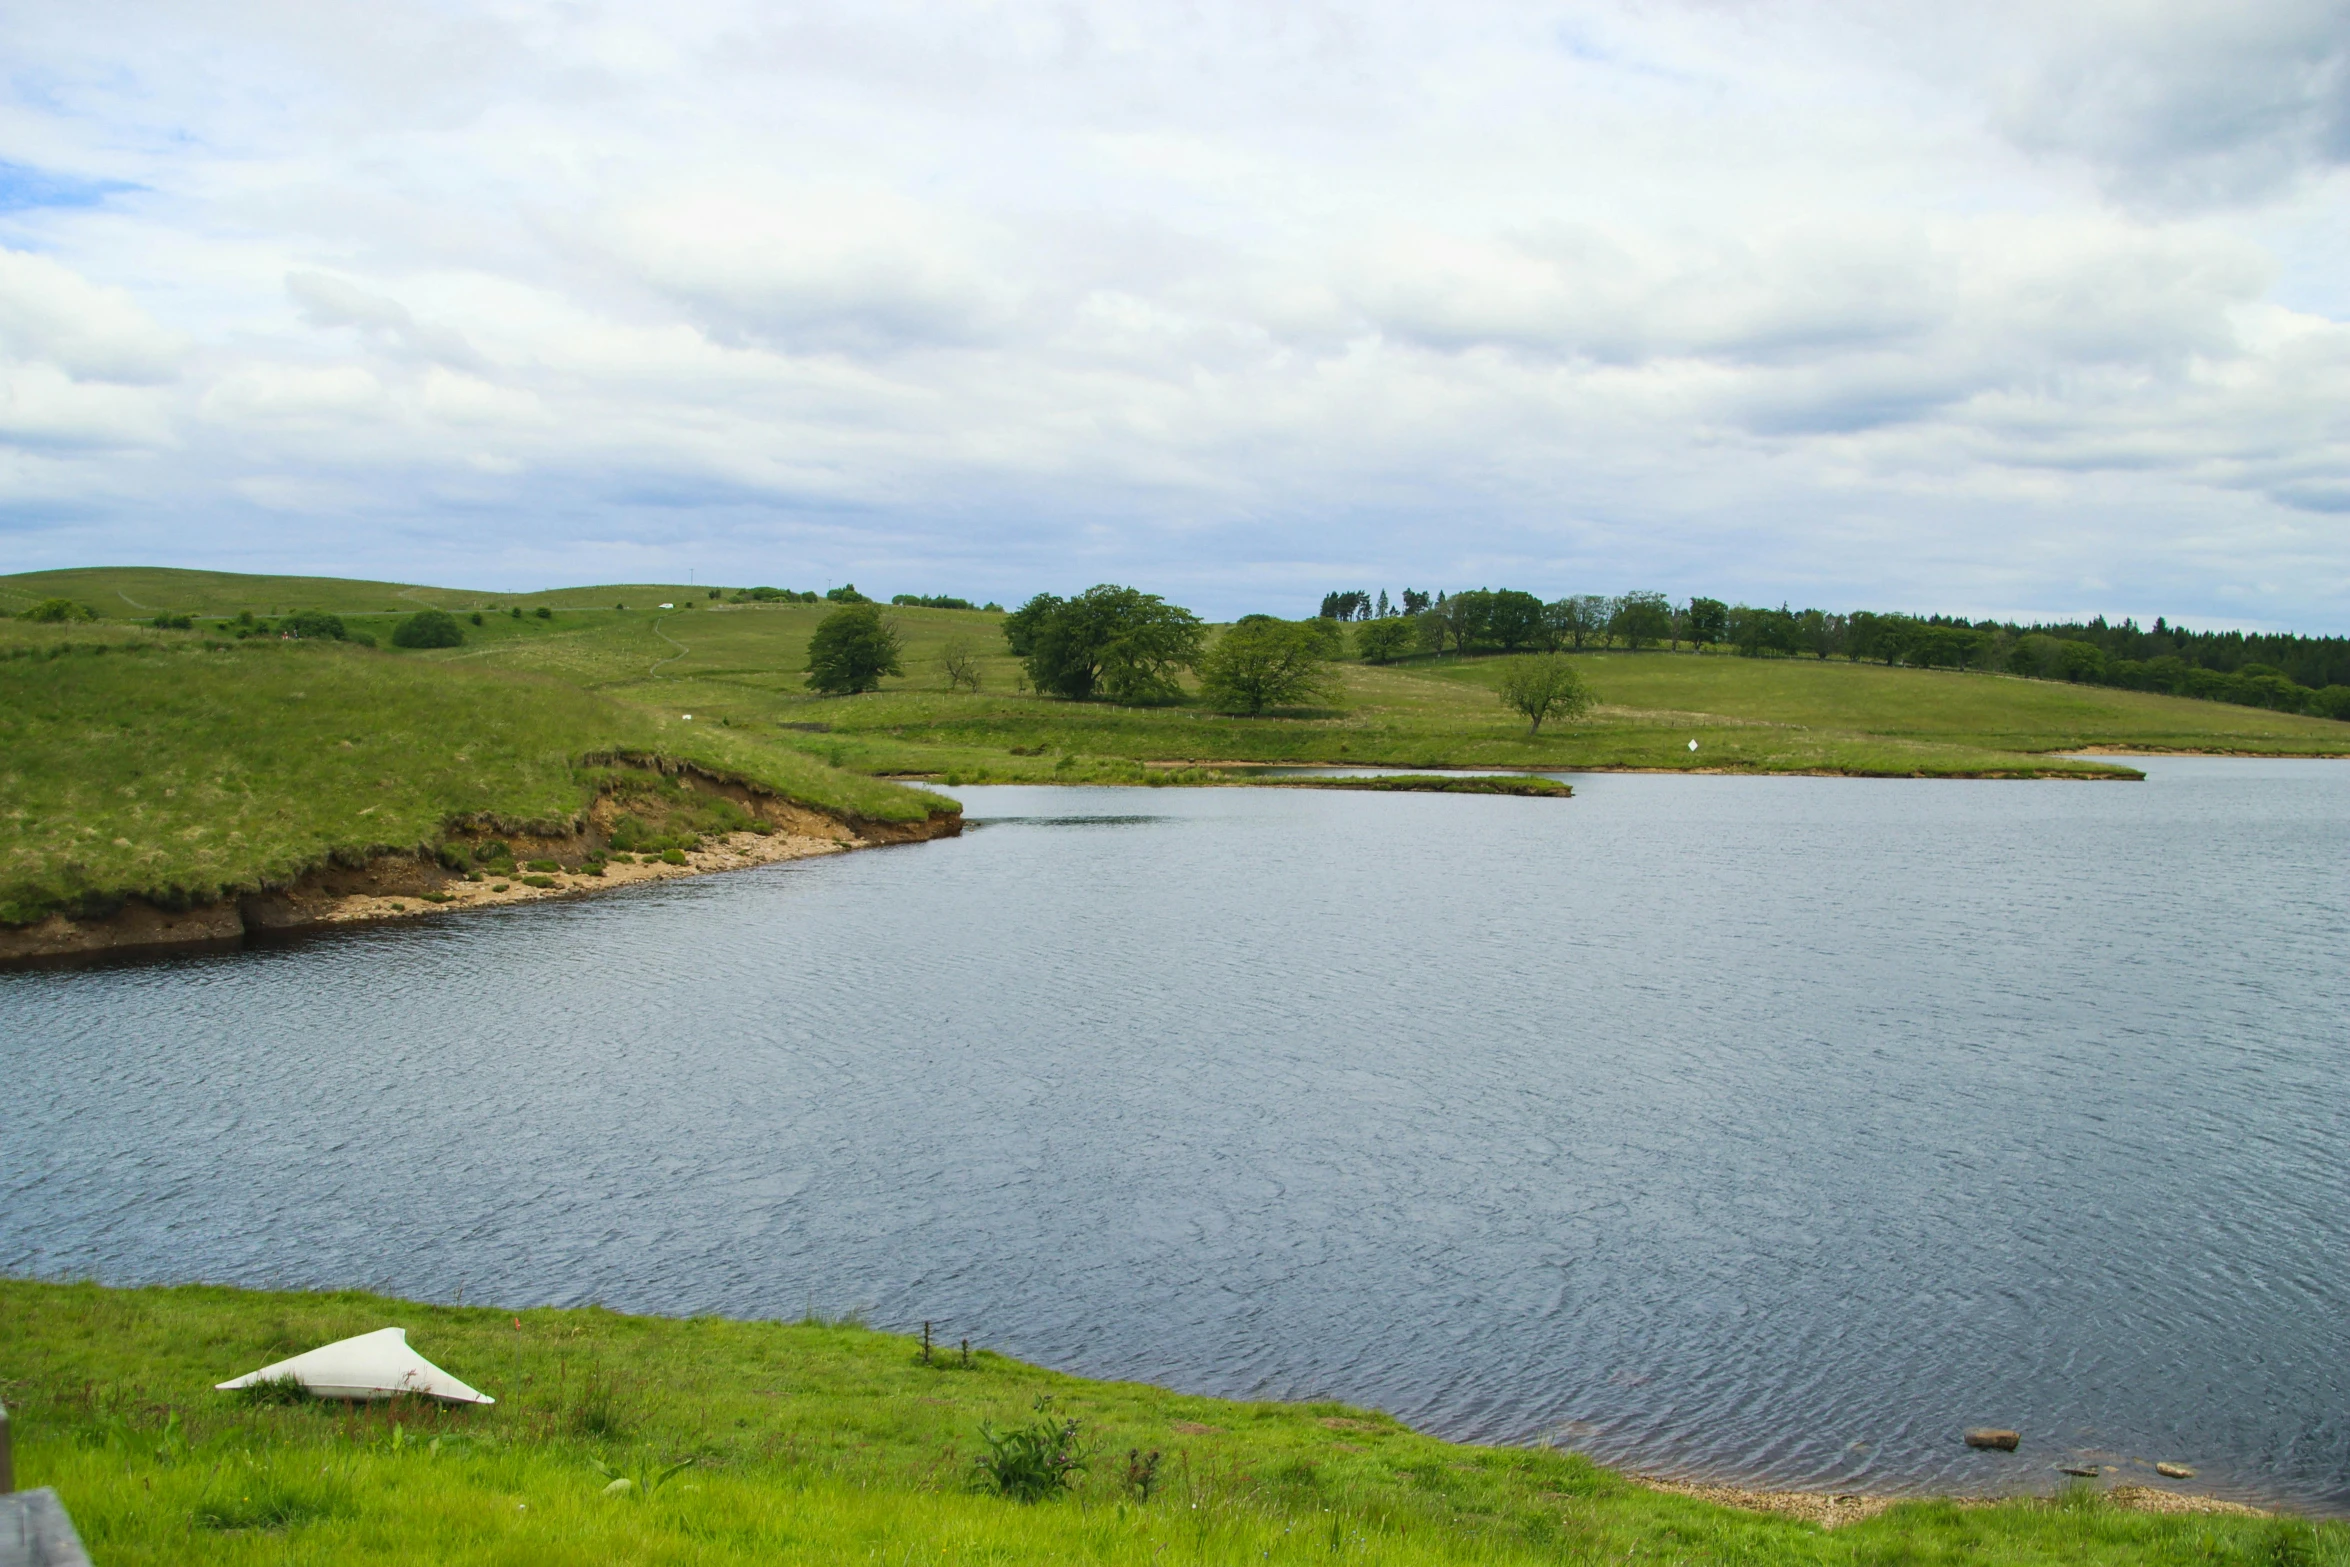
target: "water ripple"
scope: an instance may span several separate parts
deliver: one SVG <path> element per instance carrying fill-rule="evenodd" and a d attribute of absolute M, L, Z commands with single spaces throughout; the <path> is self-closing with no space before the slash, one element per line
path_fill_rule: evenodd
<path fill-rule="evenodd" d="M 0 1146 L 0 1270 L 136 1281 L 190 1278 L 756 1316 L 859 1308 L 1081 1371 L 1223 1393 L 1355 1399 L 1461 1437 L 1557 1441 L 1644 1468 L 1813 1487 L 2036 1488 L 2071 1454 L 2189 1458 L 2224 1492 L 2350 1509 L 2349 1047 L 2339 1021 L 2350 903 L 2350 769 L 2328 764 L 2162 761 L 2144 786 L 1599 776 L 1557 801 L 1236 790 L 1071 790 L 962 790 L 975 818 L 1017 830 L 141 968 L 0 977 L 0 1071 L 15 1110 Z M 1956 1437 L 1971 1422 L 2022 1429 L 2025 1458 L 1973 1454 Z"/>

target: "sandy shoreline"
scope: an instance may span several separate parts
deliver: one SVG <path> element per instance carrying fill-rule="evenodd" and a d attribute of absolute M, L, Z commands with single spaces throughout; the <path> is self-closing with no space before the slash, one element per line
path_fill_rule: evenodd
<path fill-rule="evenodd" d="M 519 877 L 450 882 L 434 897 L 398 892 L 357 892 L 325 897 L 307 912 L 304 927 L 416 918 L 465 910 L 580 896 L 638 883 L 703 875 L 844 852 L 869 845 L 865 840 L 798 835 L 779 831 L 764 835 L 744 831 L 706 842 L 702 848 L 685 852 L 682 865 L 654 859 L 637 863 L 607 862 L 600 875 L 580 870 L 563 870 L 538 877 L 551 885 L 538 887 Z"/>

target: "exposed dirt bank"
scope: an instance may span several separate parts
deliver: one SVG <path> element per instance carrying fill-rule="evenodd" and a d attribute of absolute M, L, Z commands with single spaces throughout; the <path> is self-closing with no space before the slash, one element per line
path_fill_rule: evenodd
<path fill-rule="evenodd" d="M 255 936 L 289 935 L 341 926 L 581 895 L 635 883 L 712 873 L 862 848 L 960 835 L 964 821 L 959 811 L 943 811 L 919 822 L 888 822 L 830 814 L 688 768 L 646 769 L 646 789 L 602 793 L 569 830 L 504 831 L 489 821 L 457 825 L 437 848 L 374 855 L 361 865 L 320 865 L 287 885 L 179 911 L 132 899 L 104 918 L 56 914 L 26 926 L 0 926 L 0 968 L 71 963 L 117 955 L 232 948 Z M 688 831 L 679 824 L 718 801 L 731 803 L 733 831 Z M 669 844 L 668 852 L 633 852 L 613 847 L 649 833 Z"/>

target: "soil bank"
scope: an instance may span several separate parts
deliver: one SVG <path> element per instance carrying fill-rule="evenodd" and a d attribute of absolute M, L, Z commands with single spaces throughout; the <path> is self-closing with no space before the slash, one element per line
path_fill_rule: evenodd
<path fill-rule="evenodd" d="M 862 848 L 956 836 L 964 828 L 960 809 L 942 810 L 918 822 L 879 821 L 830 813 L 689 768 L 664 768 L 697 795 L 729 798 L 754 820 L 752 829 L 710 837 L 670 858 L 610 853 L 612 834 L 623 815 L 644 805 L 601 793 L 568 830 L 508 832 L 489 822 L 470 823 L 450 833 L 444 845 L 468 849 L 493 841 L 509 846 L 518 869 L 512 876 L 456 869 L 434 848 L 375 854 L 359 865 L 321 864 L 287 884 L 176 911 L 133 897 L 102 917 L 58 913 L 26 926 L 0 926 L 0 968 L 65 965 L 117 956 L 232 949 L 255 937 L 289 936 L 337 927 L 580 895 L 641 882 L 713 873 Z M 533 874 L 518 868 L 536 860 L 556 868 Z"/>

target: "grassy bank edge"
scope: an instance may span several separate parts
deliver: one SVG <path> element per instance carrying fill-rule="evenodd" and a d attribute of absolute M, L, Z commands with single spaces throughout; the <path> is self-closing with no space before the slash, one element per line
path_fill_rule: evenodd
<path fill-rule="evenodd" d="M 0 1383 L 15 1415 L 20 1484 L 57 1486 L 101 1562 L 682 1562 L 892 1560 L 1523 1562 L 1644 1558 L 1736 1562 L 2336 1562 L 2350 1557 L 2350 1526 L 2281 1518 L 2131 1512 L 2087 1491 L 1999 1502 L 1909 1499 L 1828 1533 L 1815 1524 L 1651 1488 L 1568 1452 L 1442 1442 L 1376 1412 L 1335 1403 L 1239 1402 L 1075 1377 L 946 1343 L 925 1367 L 916 1340 L 851 1324 L 630 1316 L 595 1308 L 448 1307 L 351 1292 L 272 1292 L 199 1285 L 140 1288 L 0 1278 Z M 502 1400 L 492 1409 L 251 1405 L 213 1391 L 210 1384 L 315 1344 L 390 1324 L 405 1325 L 420 1352 Z M 1029 1506 L 975 1493 L 970 1473 L 981 1421 L 1001 1429 L 1029 1419 L 1043 1396 L 1093 1442 L 1097 1459 L 1065 1501 Z M 610 1470 L 645 1474 L 690 1461 L 686 1485 L 633 1501 L 605 1494 Z M 1163 1483 L 1148 1500 L 1129 1483 L 1143 1453 L 1161 1453 Z"/>
<path fill-rule="evenodd" d="M 329 869 L 432 854 L 463 832 L 574 833 L 616 765 L 692 772 L 826 816 L 850 827 L 921 824 L 956 809 L 938 794 L 834 768 L 800 750 L 673 713 L 615 701 L 535 673 L 450 668 L 334 643 L 224 645 L 185 633 L 122 627 L 47 628 L 0 624 L 0 922 L 17 929 L 56 915 L 100 919 L 133 900 L 175 912 L 290 888 Z"/>

